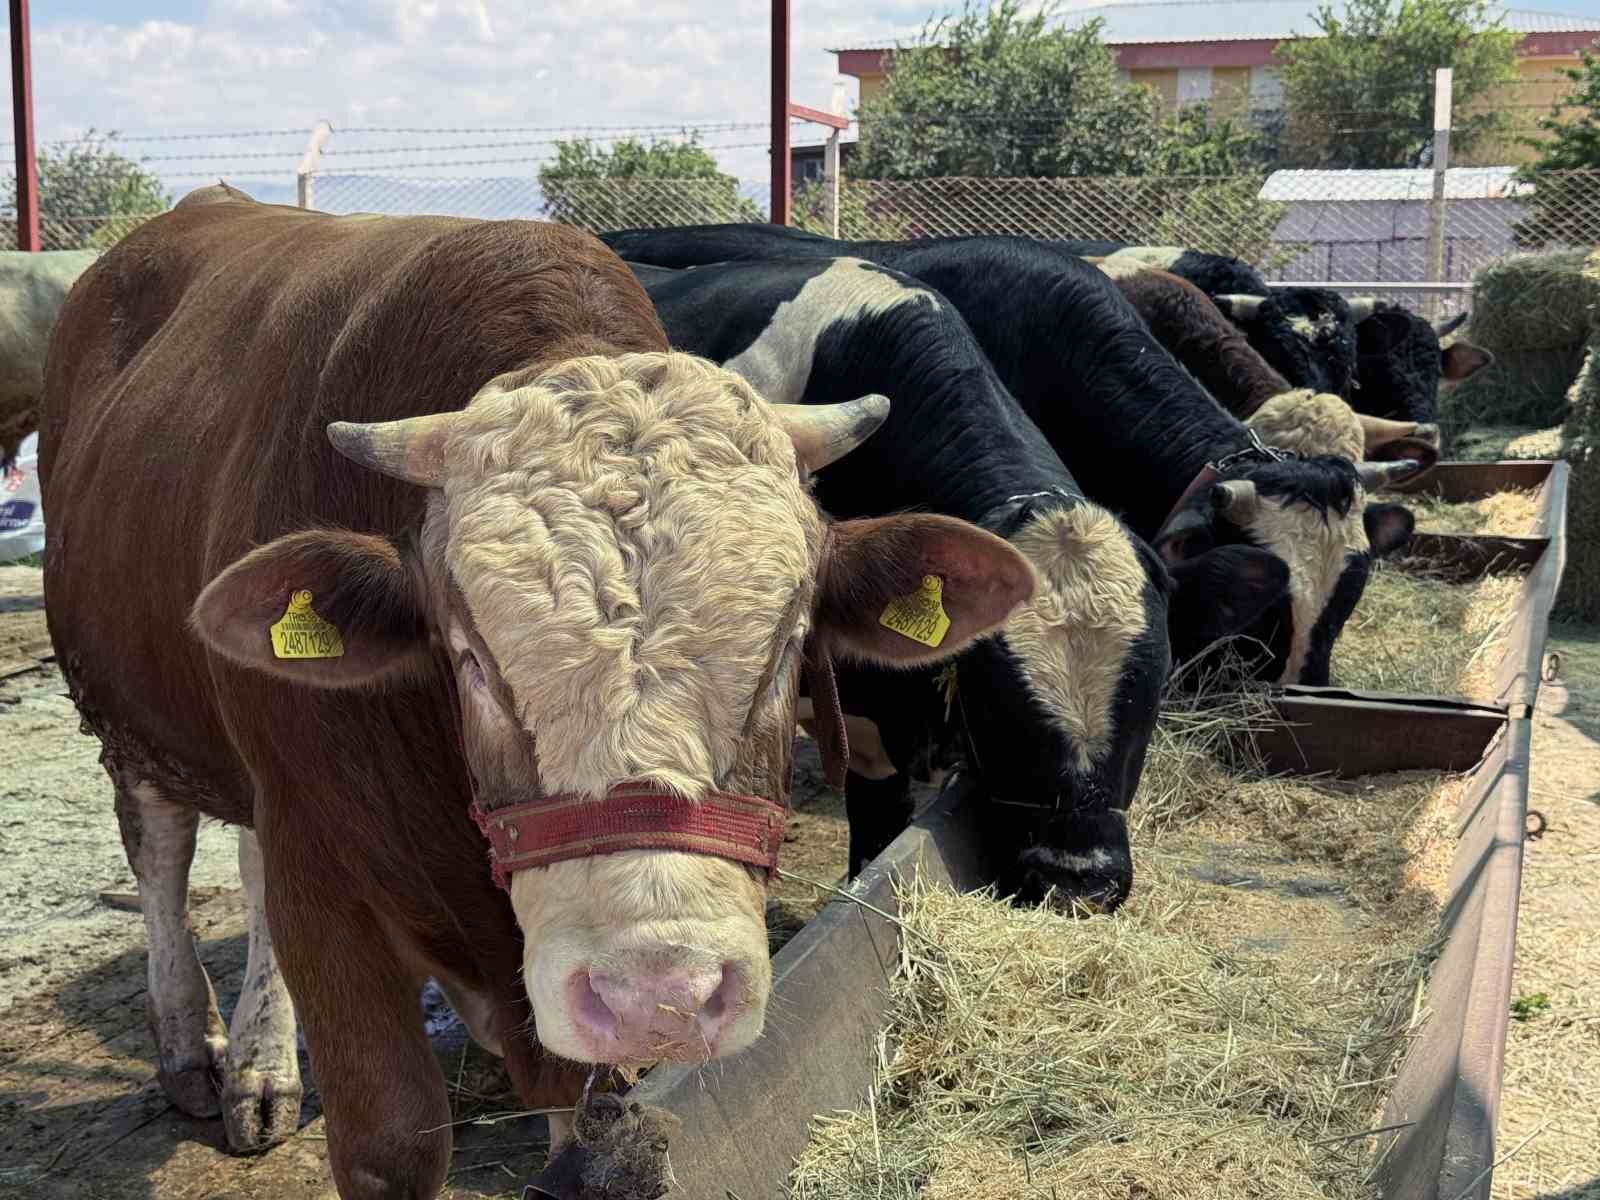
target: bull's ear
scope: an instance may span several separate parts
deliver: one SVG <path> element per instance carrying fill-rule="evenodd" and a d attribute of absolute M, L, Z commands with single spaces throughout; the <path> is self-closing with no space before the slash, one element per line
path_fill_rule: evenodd
<path fill-rule="evenodd" d="M 1415 517 L 1405 506 L 1397 504 L 1367 504 L 1363 512 L 1364 526 L 1372 552 L 1378 558 L 1386 557 L 1405 547 L 1411 540 L 1415 527 Z"/>
<path fill-rule="evenodd" d="M 191 626 L 213 651 L 237 663 L 294 682 L 329 688 L 356 687 L 417 670 L 428 661 L 425 606 L 410 565 L 398 547 L 382 537 L 340 531 L 308 530 L 288 535 L 250 552 L 220 573 L 201 593 L 191 612 Z"/>
<path fill-rule="evenodd" d="M 1441 378 L 1453 381 L 1458 381 L 1468 378 L 1493 362 L 1493 354 L 1467 342 L 1458 342 L 1441 351 Z"/>
<path fill-rule="evenodd" d="M 838 522 L 831 528 L 826 556 L 820 568 L 817 627 L 833 649 L 846 656 L 889 665 L 912 665 L 949 658 L 976 639 L 1001 627 L 1017 607 L 1031 598 L 1038 583 L 1032 565 L 1008 542 L 964 521 L 940 515 L 915 514 Z"/>

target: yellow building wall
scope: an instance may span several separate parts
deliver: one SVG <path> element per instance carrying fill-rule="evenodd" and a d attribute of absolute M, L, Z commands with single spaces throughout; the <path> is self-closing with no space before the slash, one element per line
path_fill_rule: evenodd
<path fill-rule="evenodd" d="M 1165 105 L 1176 107 L 1178 92 L 1178 69 L 1150 69 L 1129 71 L 1129 80 L 1131 84 L 1145 86 L 1154 91 Z"/>
<path fill-rule="evenodd" d="M 1507 136 L 1486 139 L 1469 153 L 1451 152 L 1452 166 L 1522 165 L 1538 157 L 1538 149 L 1522 144 L 1521 137 L 1539 137 L 1537 122 L 1550 114 L 1552 105 L 1576 85 L 1560 72 L 1579 67 L 1582 61 L 1576 56 L 1545 58 L 1525 58 L 1518 61 L 1520 78 L 1516 83 L 1491 90 L 1458 110 L 1464 115 L 1499 109 L 1506 113 L 1512 128 Z M 1569 110 L 1574 116 L 1579 110 Z"/>
<path fill-rule="evenodd" d="M 885 83 L 885 77 L 882 73 L 872 75 L 863 75 L 859 77 L 859 101 L 865 101 L 881 92 Z"/>
<path fill-rule="evenodd" d="M 1213 115 L 1242 117 L 1249 111 L 1250 67 L 1213 67 L 1211 74 L 1211 110 Z"/>

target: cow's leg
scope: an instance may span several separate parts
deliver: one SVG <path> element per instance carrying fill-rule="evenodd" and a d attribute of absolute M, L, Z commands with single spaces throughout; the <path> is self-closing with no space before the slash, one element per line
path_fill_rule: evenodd
<path fill-rule="evenodd" d="M 250 829 L 239 829 L 238 861 L 248 905 L 249 952 L 244 984 L 230 1025 L 223 1094 L 223 1114 L 229 1147 L 238 1152 L 260 1151 L 289 1137 L 297 1128 L 302 1092 L 297 1060 L 296 1021 L 293 1004 L 277 963 L 266 915 L 263 866 L 258 838 Z"/>
<path fill-rule="evenodd" d="M 266 870 L 266 906 L 279 961 L 297 1003 L 326 1119 L 330 1165 L 341 1200 L 419 1200 L 436 1196 L 444 1182 L 451 1154 L 450 1109 L 444 1077 L 429 1045 L 416 998 L 424 978 L 405 964 L 386 934 L 386 921 L 349 890 L 328 883 L 339 875 L 338 866 L 309 859 L 303 846 L 283 853 L 270 821 L 271 801 L 258 801 L 255 808 Z M 292 829 L 281 835 L 292 844 Z"/>
<path fill-rule="evenodd" d="M 116 779 L 115 806 L 127 858 L 138 881 L 141 906 L 148 942 L 147 1018 L 158 1049 L 158 1075 L 164 1091 L 176 1106 L 193 1117 L 214 1117 L 219 1113 L 226 1035 L 209 980 L 197 954 L 187 912 L 188 876 L 195 849 L 199 815 L 194 808 L 165 799 L 152 784 Z"/>

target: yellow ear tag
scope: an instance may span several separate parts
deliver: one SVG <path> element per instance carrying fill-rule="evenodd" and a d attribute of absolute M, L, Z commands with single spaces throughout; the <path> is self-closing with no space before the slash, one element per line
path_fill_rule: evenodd
<path fill-rule="evenodd" d="M 341 636 L 336 627 L 319 616 L 312 608 L 312 594 L 304 589 L 293 593 L 283 616 L 269 628 L 275 658 L 283 659 L 320 659 L 341 657 L 344 653 Z"/>
<path fill-rule="evenodd" d="M 892 600 L 879 618 L 879 624 L 910 639 L 930 647 L 940 647 L 951 624 L 950 619 L 942 607 L 942 582 L 936 575 L 926 575 L 918 591 L 908 596 L 898 597 Z"/>

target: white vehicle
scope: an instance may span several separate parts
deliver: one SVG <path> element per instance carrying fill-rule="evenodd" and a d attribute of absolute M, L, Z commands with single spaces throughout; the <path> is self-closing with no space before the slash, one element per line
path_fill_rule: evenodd
<path fill-rule="evenodd" d="M 43 552 L 45 532 L 38 475 L 38 436 L 31 433 L 21 444 L 19 455 L 13 468 L 0 477 L 0 563 L 8 563 Z"/>

